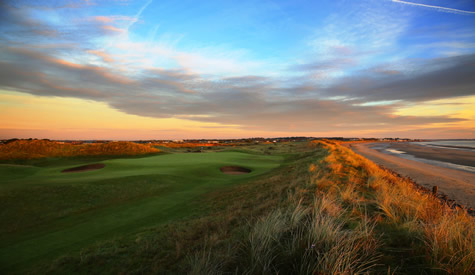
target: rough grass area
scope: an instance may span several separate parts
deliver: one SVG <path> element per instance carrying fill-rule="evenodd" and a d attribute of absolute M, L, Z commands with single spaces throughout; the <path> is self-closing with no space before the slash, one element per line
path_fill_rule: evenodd
<path fill-rule="evenodd" d="M 311 144 L 315 150 L 327 152 L 328 156 L 308 164 L 308 177 L 301 177 L 288 194 L 289 204 L 282 204 L 245 227 L 235 242 L 226 250 L 218 249 L 208 241 L 189 259 L 187 269 L 193 274 L 221 274 L 226 273 L 249 274 L 454 274 L 473 274 L 475 258 L 474 238 L 475 230 L 475 220 L 462 209 L 452 209 L 431 195 L 420 191 L 413 183 L 379 167 L 348 149 L 335 143 L 318 141 Z"/>
<path fill-rule="evenodd" d="M 474 274 L 475 252 L 474 242 L 475 236 L 475 219 L 461 209 L 452 209 L 433 196 L 418 189 L 410 180 L 401 178 L 389 171 L 381 168 L 370 161 L 337 144 L 328 142 L 315 142 L 315 147 L 326 148 L 330 153 L 320 165 L 313 180 L 318 187 L 317 196 L 326 196 L 338 201 L 347 214 L 349 219 L 372 220 L 375 224 L 375 233 L 380 235 L 382 259 L 378 264 L 398 273 L 409 273 Z"/>
<path fill-rule="evenodd" d="M 122 141 L 118 142 L 98 143 L 74 145 L 69 143 L 62 143 L 46 140 L 17 140 L 8 143 L 0 145 L 0 160 L 16 160 L 33 159 L 51 157 L 93 156 L 134 155 L 152 154 L 160 152 L 160 150 L 152 146 Z"/>
<path fill-rule="evenodd" d="M 285 161 L 270 173 L 219 189 L 209 189 L 179 210 L 172 209 L 173 215 L 178 212 L 183 214 L 180 219 L 173 219 L 123 234 L 109 235 L 78 252 L 71 249 L 55 260 L 31 267 L 30 273 L 77 274 L 251 274 L 473 274 L 475 258 L 475 219 L 460 209 L 452 209 L 431 195 L 420 191 L 411 181 L 399 177 L 336 143 L 325 141 L 317 141 L 310 143 L 290 143 L 274 145 L 255 145 L 229 149 L 228 153 L 244 154 L 250 157 L 279 156 Z M 183 147 L 172 150 L 188 150 Z M 198 154 L 183 154 L 193 156 Z"/>

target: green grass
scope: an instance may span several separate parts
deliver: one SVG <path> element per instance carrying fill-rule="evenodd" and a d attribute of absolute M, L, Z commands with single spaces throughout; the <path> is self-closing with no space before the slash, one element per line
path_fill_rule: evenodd
<path fill-rule="evenodd" d="M 45 159 L 23 163 L 30 166 L 0 165 L 0 218 L 5 221 L 0 228 L 0 257 L 3 273 L 58 274 L 313 274 L 473 274 L 474 219 L 465 212 L 451 209 L 427 194 L 416 190 L 411 182 L 383 169 L 335 143 L 314 142 L 312 143 L 251 144 L 243 146 L 202 148 L 203 153 L 186 153 L 190 148 L 173 148 L 156 156 L 106 159 L 91 158 Z M 106 163 L 106 169 L 76 174 L 60 174 L 61 169 L 100 161 Z M 217 168 L 224 165 L 239 165 L 253 169 L 252 174 L 235 176 L 221 174 Z"/>
<path fill-rule="evenodd" d="M 307 143 L 295 143 L 291 145 L 281 144 L 271 151 L 273 155 L 285 157 L 279 168 L 273 169 L 268 173 L 242 181 L 238 184 L 233 184 L 226 188 L 216 189 L 198 196 L 195 202 L 183 211 L 190 211 L 194 208 L 200 208 L 193 215 L 140 229 L 135 232 L 113 236 L 102 241 L 86 247 L 79 252 L 73 251 L 64 254 L 54 261 L 35 266 L 30 272 L 34 274 L 40 273 L 57 274 L 133 274 L 137 273 L 170 274 L 184 274 L 191 270 L 188 263 L 190 257 L 204 245 L 213 248 L 213 256 L 228 255 L 228 251 L 241 242 L 247 228 L 261 217 L 292 202 L 289 198 L 289 193 L 302 192 L 301 185 L 306 183 L 309 175 L 308 166 L 311 162 L 321 158 L 324 152 L 309 150 Z M 231 149 L 237 153 L 247 152 L 259 156 L 259 146 L 244 146 Z M 314 197 L 311 189 L 306 197 Z"/>
<path fill-rule="evenodd" d="M 0 265 L 4 271 L 17 271 L 42 262 L 46 262 L 64 254 L 72 253 L 97 242 L 130 234 L 146 227 L 155 226 L 195 215 L 201 215 L 205 209 L 200 199 L 204 194 L 254 179 L 280 166 L 284 160 L 283 154 L 267 155 L 236 152 L 183 153 L 165 154 L 140 158 L 113 159 L 100 161 L 107 165 L 104 169 L 79 173 L 61 173 L 62 170 L 76 165 L 99 162 L 95 158 L 41 160 L 41 165 L 22 166 L 9 164 L 0 164 L 0 239 Z M 225 165 L 240 165 L 251 169 L 252 173 L 244 175 L 226 175 L 220 172 L 218 168 Z"/>

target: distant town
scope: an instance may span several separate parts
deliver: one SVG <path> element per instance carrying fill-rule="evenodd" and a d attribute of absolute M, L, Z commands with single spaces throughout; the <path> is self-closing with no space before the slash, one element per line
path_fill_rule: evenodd
<path fill-rule="evenodd" d="M 262 143 L 298 142 L 327 139 L 325 140 L 351 141 L 365 141 L 369 142 L 371 141 L 378 142 L 376 141 L 385 142 L 398 142 L 421 141 L 425 141 L 421 139 L 397 138 L 355 138 L 333 137 L 278 137 L 272 138 L 255 137 L 251 138 L 231 139 L 182 139 L 172 140 L 168 139 L 164 140 L 155 139 L 147 140 L 129 140 L 132 142 L 143 144 L 156 144 L 179 143 L 204 144 L 239 144 Z M 42 139 L 45 140 L 55 141 L 59 143 L 79 144 L 96 143 L 106 143 L 118 140 L 58 140 Z M 20 139 L 14 138 L 12 139 L 6 139 L 0 140 L 0 144 L 6 144 L 18 140 L 39 140 L 37 139 Z"/>

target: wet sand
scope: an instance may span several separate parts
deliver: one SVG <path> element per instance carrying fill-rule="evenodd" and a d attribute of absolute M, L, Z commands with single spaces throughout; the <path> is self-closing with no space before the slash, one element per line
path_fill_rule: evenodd
<path fill-rule="evenodd" d="M 420 185 L 430 189 L 434 186 L 439 186 L 439 193 L 443 193 L 450 198 L 467 207 L 475 208 L 475 173 L 468 172 L 437 166 L 384 153 L 370 148 L 370 147 L 378 144 L 372 143 L 357 143 L 348 145 L 352 150 L 376 163 L 392 170 L 404 176 L 411 178 Z M 470 166 L 474 161 L 474 153 L 458 150 L 425 147 L 420 145 L 415 145 L 408 143 L 391 143 L 389 148 L 401 150 L 420 158 L 424 158 L 455 163 Z M 450 152 L 443 152 L 439 150 L 447 150 Z"/>
<path fill-rule="evenodd" d="M 457 164 L 462 165 L 475 167 L 475 152 L 467 151 L 456 149 L 450 149 L 420 145 L 416 143 L 411 143 L 401 142 L 399 143 L 390 143 L 389 146 L 394 149 L 403 151 L 418 158 L 422 158 L 431 160 L 435 160 Z"/>

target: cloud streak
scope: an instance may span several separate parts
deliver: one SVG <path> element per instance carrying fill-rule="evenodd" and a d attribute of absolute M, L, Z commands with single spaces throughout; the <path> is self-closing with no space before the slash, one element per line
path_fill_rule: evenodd
<path fill-rule="evenodd" d="M 144 10 L 154 1 L 152 0 L 148 0 L 139 10 L 128 25 L 127 25 L 126 29 L 128 33 L 129 30 L 139 19 Z"/>
<path fill-rule="evenodd" d="M 392 0 L 392 2 L 403 4 L 407 5 L 416 6 L 434 9 L 439 10 L 437 11 L 452 13 L 470 15 L 474 15 L 475 13 L 474 11 L 469 11 L 451 8 L 444 7 L 440 6 L 430 5 L 418 3 L 404 1 L 398 0 Z"/>

